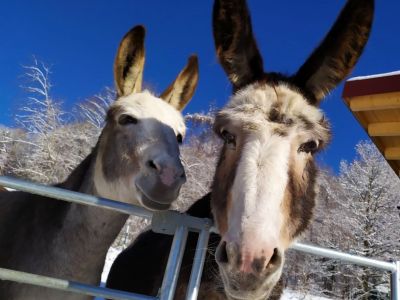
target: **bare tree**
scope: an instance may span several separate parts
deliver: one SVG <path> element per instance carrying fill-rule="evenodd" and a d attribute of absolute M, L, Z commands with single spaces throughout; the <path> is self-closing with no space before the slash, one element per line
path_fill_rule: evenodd
<path fill-rule="evenodd" d="M 396 206 L 400 192 L 400 182 L 383 157 L 372 143 L 363 141 L 356 146 L 357 158 L 351 163 L 341 162 L 341 173 L 339 177 L 339 182 L 343 189 L 343 193 L 340 201 L 344 208 L 350 212 L 349 225 L 352 229 L 352 235 L 354 242 L 351 247 L 354 252 L 367 257 L 378 258 L 387 260 L 400 257 L 400 244 L 397 236 L 392 233 L 400 231 L 400 226 L 396 210 Z M 378 299 L 383 286 L 388 284 L 388 277 L 369 268 L 363 268 L 356 276 L 361 283 L 361 288 L 354 291 L 355 295 L 358 295 L 360 299 Z"/>
<path fill-rule="evenodd" d="M 63 111 L 61 101 L 56 101 L 51 94 L 52 83 L 50 79 L 51 71 L 48 66 L 34 58 L 32 65 L 23 66 L 26 83 L 22 87 L 27 93 L 27 100 L 15 117 L 19 130 L 5 129 L 1 132 L 0 145 L 3 174 L 10 174 L 44 183 L 60 182 L 86 157 L 95 143 L 101 130 L 104 121 L 105 113 L 114 95 L 113 90 L 108 89 L 82 103 L 78 104 L 71 114 Z"/>
<path fill-rule="evenodd" d="M 314 244 L 354 254 L 388 261 L 400 259 L 400 242 L 396 232 L 400 232 L 399 217 L 396 207 L 400 190 L 400 182 L 380 153 L 371 142 L 362 141 L 356 147 L 357 157 L 351 162 L 342 161 L 340 171 L 338 176 L 325 171 L 320 173 L 320 191 L 314 220 L 304 238 Z M 342 299 L 388 299 L 389 281 L 388 274 L 379 270 L 351 265 L 346 265 L 334 260 L 305 255 L 295 252 L 291 252 L 287 261 L 288 277 L 285 284 L 292 289 L 305 289 L 314 294 L 327 296 Z"/>

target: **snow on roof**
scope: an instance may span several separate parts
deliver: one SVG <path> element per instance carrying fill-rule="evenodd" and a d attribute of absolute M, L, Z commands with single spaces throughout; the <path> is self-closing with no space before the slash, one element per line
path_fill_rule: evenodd
<path fill-rule="evenodd" d="M 376 74 L 364 76 L 359 76 L 348 79 L 347 81 L 351 81 L 362 80 L 376 78 L 385 77 L 389 76 L 400 75 L 400 69 L 399 71 L 395 71 L 386 73 Z"/>

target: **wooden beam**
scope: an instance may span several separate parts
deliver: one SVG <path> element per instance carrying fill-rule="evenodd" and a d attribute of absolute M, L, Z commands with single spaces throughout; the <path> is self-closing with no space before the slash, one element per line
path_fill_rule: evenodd
<path fill-rule="evenodd" d="M 381 123 L 372 123 L 368 125 L 368 134 L 371 136 L 400 136 L 400 122 L 383 122 Z"/>
<path fill-rule="evenodd" d="M 347 102 L 350 108 L 353 112 L 360 111 L 382 110 L 389 109 L 395 109 L 400 108 L 400 92 L 395 92 L 393 93 L 377 94 L 373 95 L 361 96 L 350 98 L 345 99 Z"/>
<path fill-rule="evenodd" d="M 387 160 L 400 160 L 400 147 L 387 147 L 384 152 L 384 155 Z"/>

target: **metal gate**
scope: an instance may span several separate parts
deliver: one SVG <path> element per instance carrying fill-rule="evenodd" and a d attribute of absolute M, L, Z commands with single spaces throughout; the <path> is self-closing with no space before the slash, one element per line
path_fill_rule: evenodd
<path fill-rule="evenodd" d="M 94 206 L 144 218 L 151 219 L 151 227 L 154 232 L 174 235 L 166 270 L 158 297 L 154 297 L 104 288 L 70 281 L 23 272 L 0 268 L 0 280 L 8 280 L 88 295 L 113 299 L 126 300 L 148 300 L 152 299 L 169 300 L 173 299 L 189 230 L 199 233 L 191 274 L 185 299 L 192 300 L 197 299 L 209 236 L 210 228 L 212 224 L 211 220 L 192 217 L 174 211 L 152 212 L 141 207 L 54 187 L 41 185 L 4 176 L 0 176 L 0 185 L 18 190 L 79 204 Z M 391 273 L 391 299 L 400 300 L 400 261 L 394 262 L 385 262 L 339 252 L 332 250 L 300 243 L 296 243 L 292 246 L 294 250 L 335 259 L 345 262 L 380 269 Z"/>

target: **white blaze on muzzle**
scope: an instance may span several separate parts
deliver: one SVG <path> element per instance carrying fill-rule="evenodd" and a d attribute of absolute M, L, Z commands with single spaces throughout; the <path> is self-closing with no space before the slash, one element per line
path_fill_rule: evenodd
<path fill-rule="evenodd" d="M 265 257 L 267 265 L 274 252 L 274 249 L 279 247 L 279 237 L 283 219 L 281 206 L 288 180 L 288 162 L 290 150 L 290 139 L 285 138 L 270 134 L 264 130 L 264 132 L 256 132 L 248 137 L 242 150 L 241 158 L 236 171 L 236 176 L 232 188 L 232 202 L 228 214 L 228 229 L 223 239 L 228 243 L 233 243 L 239 246 L 239 252 L 243 260 L 243 268 L 247 270 L 254 259 Z"/>

